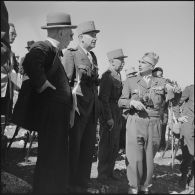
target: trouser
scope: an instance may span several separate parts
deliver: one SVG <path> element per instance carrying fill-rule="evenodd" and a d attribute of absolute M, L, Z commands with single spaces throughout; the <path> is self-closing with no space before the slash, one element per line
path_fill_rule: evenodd
<path fill-rule="evenodd" d="M 162 122 L 160 118 L 156 117 L 151 117 L 141 118 L 135 115 L 129 115 L 126 126 L 126 150 L 127 176 L 130 187 L 138 188 L 141 186 L 147 187 L 151 185 L 151 182 L 154 168 L 153 163 L 153 159 L 159 147 L 161 136 L 161 126 Z"/>
<path fill-rule="evenodd" d="M 180 166 L 180 170 L 182 174 L 183 175 L 194 176 L 194 156 L 189 153 L 189 150 L 187 145 L 184 145 L 184 141 L 182 137 L 181 141 L 182 157 L 182 162 Z"/>
<path fill-rule="evenodd" d="M 126 120 L 123 116 L 122 119 L 122 127 L 120 133 L 120 137 L 119 148 L 121 149 L 125 149 L 125 145 L 126 135 Z"/>
<path fill-rule="evenodd" d="M 80 117 L 76 112 L 74 126 L 70 130 L 69 137 L 70 159 L 70 167 L 69 171 L 70 177 L 70 185 L 73 189 L 75 185 L 76 186 L 87 188 L 90 177 L 92 163 L 94 151 L 95 150 L 96 132 L 97 121 L 94 120 L 94 116 L 93 111 L 88 117 L 81 115 Z"/>
<path fill-rule="evenodd" d="M 43 105 L 40 105 L 40 116 L 39 120 L 40 124 L 38 131 L 38 152 L 37 161 L 34 174 L 33 194 L 51 193 L 54 194 L 63 193 L 67 193 L 68 183 L 68 141 L 69 121 L 70 109 L 65 104 L 56 102 L 43 102 Z"/>
<path fill-rule="evenodd" d="M 118 154 L 119 149 L 120 135 L 121 128 L 122 126 L 120 121 L 116 121 L 114 122 L 114 126 L 110 131 L 106 121 L 101 121 L 100 119 L 100 139 L 98 153 L 98 177 L 100 178 L 103 176 L 111 176 L 113 173 L 114 168 L 116 159 Z"/>
<path fill-rule="evenodd" d="M 162 124 L 162 131 L 161 138 L 160 145 L 159 149 L 165 149 L 166 145 L 166 140 L 165 136 L 166 132 L 166 127 L 167 125 L 166 124 Z"/>

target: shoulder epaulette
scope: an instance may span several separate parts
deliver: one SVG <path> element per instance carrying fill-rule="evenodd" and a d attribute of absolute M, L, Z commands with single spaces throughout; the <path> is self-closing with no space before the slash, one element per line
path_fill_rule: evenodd
<path fill-rule="evenodd" d="M 66 48 L 68 49 L 66 50 L 75 51 L 79 49 L 76 47 L 75 48 L 71 47 L 70 48 Z"/>

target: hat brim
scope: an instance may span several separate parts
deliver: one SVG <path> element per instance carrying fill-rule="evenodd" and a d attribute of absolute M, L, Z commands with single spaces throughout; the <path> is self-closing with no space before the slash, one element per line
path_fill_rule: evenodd
<path fill-rule="evenodd" d="M 58 28 L 65 28 L 63 27 L 67 28 L 71 28 L 74 29 L 78 27 L 75 25 L 52 25 L 50 26 L 41 26 L 41 29 L 45 29 Z"/>
<path fill-rule="evenodd" d="M 122 57 L 112 58 L 115 59 L 120 59 L 123 58 L 121 59 L 126 58 L 129 56 L 120 56 Z"/>
<path fill-rule="evenodd" d="M 98 33 L 101 31 L 99 30 L 92 30 L 90 31 L 83 32 L 77 33 L 80 35 L 89 33 L 93 32 Z"/>

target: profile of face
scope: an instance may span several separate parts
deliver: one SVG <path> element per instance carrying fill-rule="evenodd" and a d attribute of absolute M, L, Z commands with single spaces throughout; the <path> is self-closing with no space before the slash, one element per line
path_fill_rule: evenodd
<path fill-rule="evenodd" d="M 143 73 L 149 71 L 153 69 L 153 66 L 150 64 L 144 61 L 140 60 L 139 63 L 139 64 L 138 68 L 140 73 Z"/>
<path fill-rule="evenodd" d="M 82 45 L 85 49 L 90 50 L 94 48 L 95 48 L 97 39 L 96 34 L 98 33 L 94 32 L 87 32 L 89 33 L 85 33 L 79 36 L 80 42 L 81 40 Z"/>
<path fill-rule="evenodd" d="M 123 68 L 125 64 L 124 59 L 125 58 L 118 58 L 116 59 L 112 59 L 111 62 L 114 69 L 114 70 L 118 72 L 122 71 Z"/>
<path fill-rule="evenodd" d="M 14 41 L 17 35 L 16 32 L 15 27 L 10 25 L 9 32 L 9 39 L 11 45 Z"/>
<path fill-rule="evenodd" d="M 67 48 L 69 44 L 73 39 L 73 33 L 71 28 L 61 28 L 63 29 L 59 29 L 59 40 L 60 44 L 59 48 L 62 49 Z"/>

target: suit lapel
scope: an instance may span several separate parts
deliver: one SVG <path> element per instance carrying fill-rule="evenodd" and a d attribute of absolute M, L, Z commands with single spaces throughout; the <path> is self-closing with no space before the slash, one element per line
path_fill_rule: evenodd
<path fill-rule="evenodd" d="M 88 57 L 81 47 L 79 46 L 78 45 L 78 49 L 81 59 L 81 61 L 85 61 L 86 65 L 91 67 L 92 65 Z"/>

